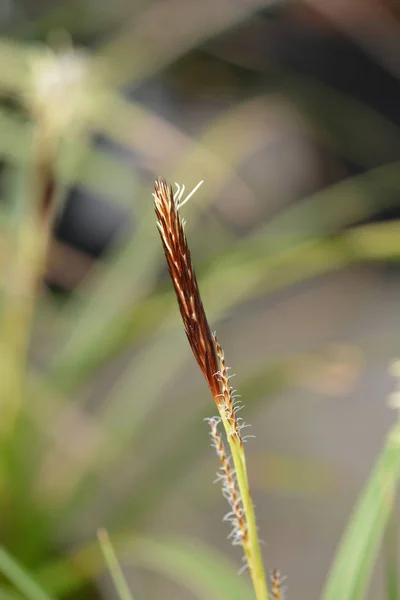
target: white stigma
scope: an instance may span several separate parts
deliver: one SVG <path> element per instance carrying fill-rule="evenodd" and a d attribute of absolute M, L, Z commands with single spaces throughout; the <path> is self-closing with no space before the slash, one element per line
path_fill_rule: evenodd
<path fill-rule="evenodd" d="M 204 180 L 201 180 L 185 198 L 183 199 L 183 195 L 185 191 L 185 185 L 179 185 L 179 184 L 175 182 L 176 189 L 175 200 L 176 206 L 178 210 L 185 204 L 187 203 L 189 199 L 193 196 L 203 183 Z"/>

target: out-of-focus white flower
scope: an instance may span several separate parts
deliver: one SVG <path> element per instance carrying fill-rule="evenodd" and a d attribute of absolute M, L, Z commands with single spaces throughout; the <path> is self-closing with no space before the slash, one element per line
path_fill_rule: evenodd
<path fill-rule="evenodd" d="M 400 391 L 395 391 L 388 396 L 388 403 L 390 407 L 396 409 L 400 410 Z"/>
<path fill-rule="evenodd" d="M 30 81 L 25 98 L 25 102 L 29 111 L 44 129 L 46 135 L 58 139 L 62 134 L 80 126 L 90 114 L 99 98 L 99 80 L 93 77 L 93 61 L 90 56 L 81 50 L 71 48 L 58 52 L 48 48 L 32 56 L 30 60 Z"/>
<path fill-rule="evenodd" d="M 389 370 L 390 373 L 393 377 L 398 378 L 400 379 L 400 360 L 398 359 L 397 359 L 390 365 Z"/>

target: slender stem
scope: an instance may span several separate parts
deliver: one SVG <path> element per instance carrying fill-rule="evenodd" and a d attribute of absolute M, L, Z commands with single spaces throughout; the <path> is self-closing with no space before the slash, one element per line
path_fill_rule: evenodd
<path fill-rule="evenodd" d="M 98 531 L 97 535 L 102 553 L 106 562 L 115 587 L 115 588 L 120 600 L 133 600 L 132 594 L 128 586 L 119 563 L 114 549 L 109 538 L 108 532 L 102 529 Z"/>
<path fill-rule="evenodd" d="M 171 188 L 163 179 L 158 179 L 155 184 L 154 200 L 158 227 L 168 265 L 188 339 L 195 357 L 209 385 L 222 420 L 230 448 L 241 500 L 245 525 L 241 531 L 241 539 L 251 576 L 257 600 L 269 600 L 268 591 L 258 536 L 254 509 L 249 487 L 245 457 L 240 434 L 240 426 L 235 414 L 235 403 L 229 383 L 228 370 L 225 363 L 223 350 L 216 337 L 212 333 L 205 313 L 187 243 L 178 209 L 185 202 L 181 200 L 182 190 L 178 185 L 176 198 Z"/>
<path fill-rule="evenodd" d="M 20 172 L 18 195 L 15 210 L 15 223 L 7 234 L 11 257 L 3 276 L 3 291 L 0 327 L 3 368 L 5 372 L 0 387 L 0 403 L 3 409 L 2 431 L 7 434 L 12 432 L 21 406 L 23 391 L 26 357 L 29 343 L 31 326 L 36 300 L 44 270 L 45 257 L 48 237 L 48 226 L 42 220 L 36 206 L 45 192 L 43 186 L 34 179 L 35 173 L 33 169 L 27 172 Z"/>
<path fill-rule="evenodd" d="M 232 459 L 235 470 L 237 482 L 242 500 L 242 503 L 246 521 L 248 538 L 243 547 L 245 552 L 257 600 L 268 600 L 269 596 L 261 550 L 259 541 L 254 508 L 248 481 L 245 456 L 242 444 L 238 439 L 236 435 L 232 435 L 232 429 L 229 422 L 225 416 L 221 414 L 222 420 L 232 455 Z"/>

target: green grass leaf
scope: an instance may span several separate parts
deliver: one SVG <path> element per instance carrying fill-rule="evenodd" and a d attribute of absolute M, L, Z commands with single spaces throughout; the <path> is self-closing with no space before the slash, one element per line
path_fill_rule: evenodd
<path fill-rule="evenodd" d="M 106 562 L 116 590 L 120 600 L 133 600 L 133 597 L 130 591 L 117 558 L 116 554 L 106 530 L 99 530 L 98 535 L 99 544 Z"/>
<path fill-rule="evenodd" d="M 137 186 L 134 170 L 128 161 L 124 162 L 114 156 L 111 152 L 95 147 L 89 139 L 82 136 L 81 140 L 65 139 L 60 149 L 60 156 L 56 166 L 59 183 L 68 186 L 76 183 L 82 188 L 110 202 L 114 202 L 121 206 L 126 206 L 131 210 L 133 196 Z M 23 168 L 30 165 L 33 130 L 33 126 L 4 109 L 0 109 L 0 128 L 2 132 L 0 140 L 0 156 L 14 165 Z M 71 169 L 71 160 L 74 165 L 77 153 L 80 153 L 78 166 Z M 1 56 L 1 43 L 0 45 L 0 58 Z"/>
<path fill-rule="evenodd" d="M 138 82 L 153 75 L 207 40 L 232 27 L 259 9 L 263 4 L 262 0 L 249 0 L 245 3 L 230 4 L 228 9 L 212 1 L 208 0 L 203 3 L 191 2 L 173 5 L 172 7 L 161 2 L 148 5 L 132 19 L 127 20 L 124 28 L 99 48 L 99 53 L 107 58 L 108 63 L 119 66 L 110 73 L 111 82 L 117 87 Z M 159 40 L 157 44 L 147 42 L 154 33 L 155 24 L 159 23 L 173 28 L 176 23 L 175 10 L 179 11 L 179 25 L 176 29 L 174 39 Z"/>
<path fill-rule="evenodd" d="M 25 570 L 21 565 L 17 563 L 13 557 L 2 547 L 0 547 L 0 571 L 15 587 L 19 591 L 29 600 L 51 600 L 51 598 L 34 580 Z"/>
<path fill-rule="evenodd" d="M 329 575 L 323 595 L 321 600 L 360 600 L 364 598 L 370 581 L 382 538 L 393 508 L 396 489 L 400 476 L 400 426 L 398 422 L 392 429 L 375 467 L 357 504 L 341 543 Z"/>
<path fill-rule="evenodd" d="M 0 38 L 0 90 L 8 92 L 17 93 L 25 92 L 29 76 L 28 59 L 30 47 L 9 39 Z"/>
<path fill-rule="evenodd" d="M 234 564 L 225 556 L 214 549 L 196 540 L 181 537 L 154 539 L 138 536 L 129 539 L 124 535 L 114 535 L 114 546 L 118 555 L 124 559 L 125 564 L 130 564 L 163 575 L 188 590 L 200 600 L 254 600 L 254 593 L 250 584 L 243 575 L 238 576 L 238 566 Z M 84 582 L 98 575 L 104 569 L 104 562 L 98 550 L 97 544 L 90 544 L 76 550 L 69 560 L 58 560 L 42 569 L 39 580 L 47 582 L 47 587 L 60 596 L 77 592 Z"/>
<path fill-rule="evenodd" d="M 398 553 L 398 525 L 396 512 L 394 507 L 387 524 L 385 535 L 383 542 L 383 556 L 384 568 L 385 590 L 385 600 L 398 600 L 400 597 L 400 584 L 398 562 L 399 562 Z"/>
<path fill-rule="evenodd" d="M 243 577 L 238 575 L 231 563 L 222 555 L 212 548 L 191 539 L 179 538 L 172 538 L 164 540 L 151 540 L 146 538 L 134 543 L 132 550 L 128 555 L 134 564 L 166 576 L 190 591 L 201 600 L 254 600 L 254 593 L 250 585 Z"/>

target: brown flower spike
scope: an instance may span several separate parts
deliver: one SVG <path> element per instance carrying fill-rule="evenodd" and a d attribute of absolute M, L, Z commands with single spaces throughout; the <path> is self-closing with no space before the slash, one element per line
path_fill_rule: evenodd
<path fill-rule="evenodd" d="M 156 179 L 154 195 L 155 209 L 158 220 L 157 224 L 188 340 L 194 355 L 208 383 L 219 412 L 231 453 L 231 457 L 227 456 L 222 440 L 217 431 L 217 420 L 211 419 L 210 423 L 213 442 L 220 460 L 224 494 L 230 503 L 232 511 L 227 518 L 233 523 L 233 541 L 242 545 L 256 595 L 257 600 L 269 600 L 269 596 L 258 536 L 254 508 L 249 487 L 243 441 L 239 431 L 244 427 L 243 421 L 235 416 L 238 409 L 235 399 L 234 393 L 229 384 L 229 378 L 223 351 L 216 337 L 212 335 L 200 296 L 199 289 L 181 219 L 178 210 L 193 194 L 198 186 L 181 202 L 184 187 L 178 186 L 175 195 L 172 188 L 163 179 Z"/>
<path fill-rule="evenodd" d="M 179 204 L 171 187 L 161 178 L 156 180 L 154 197 L 155 201 L 155 209 L 158 221 L 157 223 L 170 273 L 176 294 L 187 337 L 195 357 L 208 383 L 214 398 L 216 398 L 221 394 L 220 383 L 215 376 L 219 368 L 214 342 L 200 296 L 198 285 L 181 219 L 178 212 Z"/>

